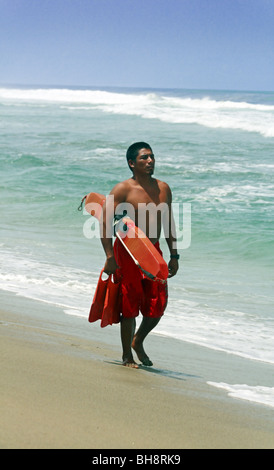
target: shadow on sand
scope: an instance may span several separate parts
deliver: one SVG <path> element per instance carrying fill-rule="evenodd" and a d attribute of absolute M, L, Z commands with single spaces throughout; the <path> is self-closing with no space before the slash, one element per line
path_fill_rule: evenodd
<path fill-rule="evenodd" d="M 145 371 L 145 372 L 171 378 L 173 379 L 185 381 L 189 378 L 200 378 L 199 376 L 185 373 L 177 371 L 174 371 L 166 369 L 162 369 L 156 368 L 152 366 L 145 366 L 141 364 L 138 364 L 139 368 L 139 370 Z M 121 366 L 123 362 L 114 360 L 115 361 L 103 361 L 105 362 L 114 365 Z M 135 370 L 137 369 L 132 369 Z"/>

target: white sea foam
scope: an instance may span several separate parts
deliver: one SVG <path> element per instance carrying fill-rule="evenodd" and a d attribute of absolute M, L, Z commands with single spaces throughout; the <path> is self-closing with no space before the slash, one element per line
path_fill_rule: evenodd
<path fill-rule="evenodd" d="M 43 263 L 29 258 L 23 258 L 16 254 L 2 251 L 1 253 L 0 266 L 0 287 L 4 290 L 29 298 L 60 306 L 67 309 L 77 309 L 78 313 L 81 311 L 82 316 L 87 316 L 91 295 L 95 288 L 97 280 L 98 273 L 84 271 L 66 266 L 59 266 L 44 262 Z"/>
<path fill-rule="evenodd" d="M 170 298 L 167 310 L 165 314 L 165 322 L 160 322 L 157 328 L 157 333 L 167 336 L 175 338 L 202 346 L 242 357 L 248 359 L 274 364 L 274 353 L 273 349 L 274 339 L 274 325 L 263 319 L 257 319 L 244 311 L 240 311 L 216 308 L 199 302 L 192 302 L 187 300 L 187 293 L 178 296 L 175 292 L 171 292 Z"/>
<path fill-rule="evenodd" d="M 259 133 L 265 137 L 274 137 L 274 105 L 255 104 L 246 102 L 228 101 L 219 101 L 206 97 L 202 98 L 170 97 L 154 93 L 144 93 L 140 94 L 128 93 L 119 93 L 96 90 L 45 89 L 14 89 L 0 88 L 0 100 L 6 100 L 30 102 L 43 102 L 65 104 L 70 110 L 79 109 L 98 109 L 107 113 L 137 116 L 147 119 L 156 119 L 167 123 L 184 124 L 196 124 L 211 128 L 232 129 Z"/>
<path fill-rule="evenodd" d="M 208 384 L 215 387 L 223 389 L 227 391 L 229 396 L 240 399 L 269 406 L 274 408 L 274 387 L 269 387 L 257 385 L 258 386 L 251 386 L 244 384 L 236 384 L 232 385 L 225 383 L 218 383 L 209 381 Z"/>
<path fill-rule="evenodd" d="M 239 204 L 254 202 L 258 202 L 262 200 L 267 203 L 268 199 L 273 201 L 273 184 L 269 185 L 268 183 L 259 183 L 255 186 L 250 184 L 239 185 L 238 183 L 219 186 L 213 186 L 206 189 L 199 194 L 195 195 L 195 202 L 208 203 L 213 207 L 214 203 L 218 203 L 220 209 L 221 208 L 220 203 L 224 204 L 228 208 L 229 208 L 228 204 Z"/>

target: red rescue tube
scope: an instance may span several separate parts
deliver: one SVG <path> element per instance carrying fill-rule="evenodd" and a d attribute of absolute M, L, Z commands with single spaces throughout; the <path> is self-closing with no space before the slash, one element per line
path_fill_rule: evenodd
<path fill-rule="evenodd" d="M 116 235 L 127 250 L 135 262 L 141 269 L 147 277 L 160 280 L 166 280 L 169 274 L 166 262 L 152 243 L 140 228 L 136 226 L 134 222 L 128 217 L 124 217 L 117 223 Z M 99 220 L 100 220 L 104 203 L 106 199 L 106 196 L 96 193 L 90 193 L 82 199 L 85 200 L 85 208 L 88 212 Z M 127 227 L 126 231 L 118 229 L 121 224 Z"/>

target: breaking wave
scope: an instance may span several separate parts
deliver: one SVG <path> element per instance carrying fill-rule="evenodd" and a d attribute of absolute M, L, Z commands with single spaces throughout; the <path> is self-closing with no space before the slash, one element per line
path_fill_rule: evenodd
<path fill-rule="evenodd" d="M 201 98 L 169 96 L 159 92 L 137 93 L 122 93 L 99 90 L 45 89 L 18 89 L 0 88 L 0 98 L 3 104 L 7 104 L 14 101 L 18 104 L 27 102 L 33 104 L 50 104 L 57 103 L 62 107 L 71 110 L 83 109 L 88 111 L 94 109 L 113 114 L 137 116 L 146 119 L 154 119 L 173 124 L 195 124 L 210 128 L 216 128 L 229 129 L 260 133 L 263 137 L 274 137 L 274 105 L 268 104 L 249 103 L 244 101 L 218 100 L 206 96 Z"/>

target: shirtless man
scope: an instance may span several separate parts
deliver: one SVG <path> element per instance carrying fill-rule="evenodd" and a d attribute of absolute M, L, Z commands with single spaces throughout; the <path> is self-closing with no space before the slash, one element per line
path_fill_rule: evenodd
<path fill-rule="evenodd" d="M 164 286 L 156 281 L 144 280 L 140 270 L 135 266 L 124 248 L 117 239 L 113 248 L 112 237 L 107 237 L 108 229 L 114 221 L 107 219 L 108 209 L 108 198 L 104 207 L 103 232 L 101 239 L 106 256 L 104 270 L 108 275 L 116 273 L 117 268 L 122 270 L 122 288 L 123 304 L 121 324 L 121 337 L 123 353 L 123 366 L 138 368 L 132 353 L 133 348 L 142 364 L 150 367 L 152 364 L 143 347 L 143 342 L 147 335 L 158 323 L 164 312 L 167 302 L 167 285 Z M 142 229 L 161 254 L 158 242 L 163 224 L 161 211 L 146 211 L 147 204 L 161 205 L 167 208 L 168 215 L 167 234 L 165 234 L 171 257 L 168 265 L 170 278 L 177 273 L 179 255 L 177 254 L 175 233 L 171 228 L 173 218 L 171 208 L 172 197 L 170 188 L 167 184 L 154 178 L 155 157 L 150 146 L 143 142 L 137 142 L 129 147 L 127 154 L 127 159 L 129 167 L 133 173 L 132 177 L 116 185 L 110 193 L 114 198 L 114 213 L 118 205 L 122 203 L 130 203 L 135 215 L 135 224 Z M 137 333 L 135 334 L 136 323 L 135 319 L 141 309 L 143 318 Z M 153 289 L 153 298 L 158 297 L 157 303 L 149 303 L 149 296 Z M 138 302 L 147 305 L 143 308 L 139 306 Z M 143 298 L 143 302 L 139 299 Z"/>

